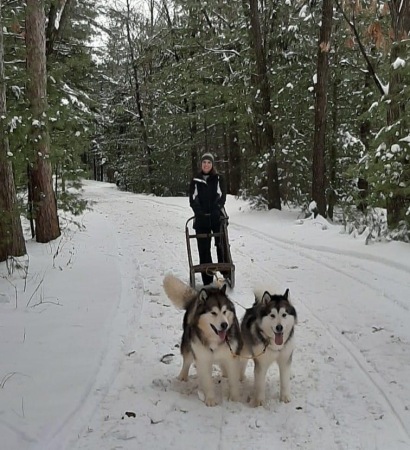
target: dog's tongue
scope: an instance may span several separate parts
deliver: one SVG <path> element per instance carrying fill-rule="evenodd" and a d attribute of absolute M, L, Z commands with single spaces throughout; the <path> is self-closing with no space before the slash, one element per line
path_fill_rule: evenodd
<path fill-rule="evenodd" d="M 225 330 L 221 330 L 219 331 L 218 332 L 218 336 L 220 337 L 221 341 L 225 341 L 226 337 L 226 332 Z"/>
<path fill-rule="evenodd" d="M 275 344 L 278 345 L 282 345 L 283 343 L 283 333 L 275 333 Z"/>

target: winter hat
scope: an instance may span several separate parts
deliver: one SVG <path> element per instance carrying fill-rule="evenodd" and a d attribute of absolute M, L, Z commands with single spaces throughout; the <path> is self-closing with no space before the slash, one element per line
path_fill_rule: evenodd
<path fill-rule="evenodd" d="M 203 162 L 205 160 L 211 161 L 212 164 L 214 164 L 214 158 L 212 154 L 210 153 L 207 153 L 203 154 L 201 158 L 201 162 Z"/>

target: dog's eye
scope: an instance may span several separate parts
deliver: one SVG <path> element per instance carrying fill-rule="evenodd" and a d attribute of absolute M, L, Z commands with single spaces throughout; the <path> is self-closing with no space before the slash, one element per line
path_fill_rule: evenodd
<path fill-rule="evenodd" d="M 288 315 L 285 313 L 283 313 L 282 316 L 284 318 Z"/>
<path fill-rule="evenodd" d="M 217 316 L 217 313 L 215 311 L 211 311 L 211 313 L 213 316 Z"/>
<path fill-rule="evenodd" d="M 275 318 L 275 314 L 270 314 L 270 317 Z"/>

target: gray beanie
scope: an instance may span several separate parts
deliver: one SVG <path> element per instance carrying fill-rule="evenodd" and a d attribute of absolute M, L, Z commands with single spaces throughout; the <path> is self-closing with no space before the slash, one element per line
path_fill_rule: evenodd
<path fill-rule="evenodd" d="M 214 158 L 212 154 L 210 153 L 207 153 L 203 154 L 201 158 L 201 162 L 203 162 L 205 160 L 211 161 L 212 164 L 214 164 Z"/>

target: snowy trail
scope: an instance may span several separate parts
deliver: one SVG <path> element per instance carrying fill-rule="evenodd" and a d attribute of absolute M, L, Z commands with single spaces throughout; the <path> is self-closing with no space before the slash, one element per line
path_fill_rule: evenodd
<path fill-rule="evenodd" d="M 405 405 L 410 405 L 406 373 L 390 372 L 389 356 L 397 343 L 399 352 L 409 344 L 409 310 L 404 297 L 410 290 L 410 281 L 404 282 L 402 273 L 407 267 L 381 260 L 375 261 L 348 252 L 344 255 L 273 237 L 232 218 L 230 228 L 231 247 L 237 275 L 237 284 L 230 297 L 237 302 L 238 316 L 253 302 L 252 288 L 259 283 L 289 288 L 299 315 L 299 323 L 296 331 L 297 347 L 293 365 L 292 402 L 285 405 L 278 402 L 278 373 L 273 366 L 269 372 L 266 407 L 253 409 L 245 403 L 251 389 L 251 366 L 247 370 L 248 379 L 243 383 L 242 403 L 226 402 L 226 381 L 216 374 L 223 400 L 222 405 L 207 409 L 196 396 L 197 382 L 194 372 L 187 384 L 176 380 L 181 362 L 178 347 L 181 333 L 182 313 L 170 306 L 162 290 L 162 276 L 170 270 L 185 280 L 188 276 L 184 228 L 191 209 L 171 204 L 162 199 L 125 194 L 119 203 L 117 192 L 87 188 L 87 196 L 96 200 L 95 210 L 106 216 L 112 225 L 120 253 L 123 289 L 122 296 L 128 297 L 131 310 L 125 325 L 122 358 L 102 395 L 90 401 L 94 408 L 85 408 L 81 415 L 82 431 L 67 441 L 66 449 L 85 450 L 120 448 L 166 449 L 186 447 L 187 443 L 195 442 L 195 449 L 244 449 L 243 443 L 252 442 L 252 449 L 265 449 L 267 444 L 283 449 L 315 449 L 328 442 L 327 449 L 360 449 L 387 448 L 402 450 L 410 448 L 409 412 Z M 393 292 L 383 292 L 385 280 L 396 286 Z M 170 364 L 162 364 L 159 359 L 166 354 L 173 354 Z M 348 268 L 353 258 L 356 267 L 353 274 Z M 368 435 L 374 435 L 374 442 L 364 442 Z M 381 263 L 387 269 L 373 271 Z M 135 413 L 136 417 L 126 417 L 126 411 Z M 386 346 L 386 352 L 375 351 L 381 346 Z M 360 315 L 355 312 L 360 299 Z M 374 273 L 384 275 L 375 280 Z M 396 442 L 391 441 L 392 434 L 396 436 Z M 346 291 L 352 294 L 344 299 Z M 389 308 L 382 306 L 387 300 Z"/>

